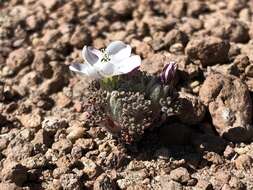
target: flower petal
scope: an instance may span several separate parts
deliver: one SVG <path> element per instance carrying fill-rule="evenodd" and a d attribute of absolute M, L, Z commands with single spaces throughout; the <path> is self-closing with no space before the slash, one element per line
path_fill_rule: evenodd
<path fill-rule="evenodd" d="M 114 64 L 113 64 L 110 62 L 102 63 L 104 62 L 100 62 L 94 65 L 94 66 L 99 73 L 104 77 L 109 77 L 113 75 L 114 71 L 114 66 L 115 68 Z"/>
<path fill-rule="evenodd" d="M 102 57 L 102 52 L 92 47 L 88 46 L 84 46 L 82 52 L 83 59 L 88 63 L 92 65 L 99 61 L 100 61 L 100 60 Z"/>
<path fill-rule="evenodd" d="M 130 72 L 136 68 L 140 66 L 141 62 L 141 60 L 140 56 L 136 55 L 132 56 L 120 62 L 115 62 L 113 63 L 114 67 L 114 71 L 113 75 L 125 74 Z"/>
<path fill-rule="evenodd" d="M 106 49 L 106 53 L 107 51 L 109 55 L 110 56 L 112 61 L 119 61 L 127 58 L 130 57 L 131 53 L 131 46 L 130 46 L 126 44 L 121 41 L 115 41 L 111 43 L 110 43 Z"/>
<path fill-rule="evenodd" d="M 80 74 L 83 74 L 89 77 L 95 79 L 99 79 L 103 77 L 97 72 L 97 71 L 94 67 L 88 64 L 78 64 L 74 63 L 76 64 L 71 64 L 69 67 L 70 70 L 76 72 Z"/>

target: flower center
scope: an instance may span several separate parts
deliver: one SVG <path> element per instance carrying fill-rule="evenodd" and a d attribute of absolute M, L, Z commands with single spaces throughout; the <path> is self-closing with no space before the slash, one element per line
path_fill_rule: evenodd
<path fill-rule="evenodd" d="M 108 53 L 105 49 L 101 49 L 102 53 L 103 53 L 102 57 L 101 62 L 105 62 L 105 63 L 110 61 L 111 59 Z"/>

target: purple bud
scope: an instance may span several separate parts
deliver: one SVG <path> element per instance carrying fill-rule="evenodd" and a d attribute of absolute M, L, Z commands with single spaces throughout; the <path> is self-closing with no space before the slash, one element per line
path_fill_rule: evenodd
<path fill-rule="evenodd" d="M 163 70 L 160 75 L 160 78 L 163 84 L 171 84 L 171 83 L 174 79 L 175 74 L 177 69 L 177 65 L 176 62 L 172 61 L 165 65 L 164 69 L 163 67 Z"/>

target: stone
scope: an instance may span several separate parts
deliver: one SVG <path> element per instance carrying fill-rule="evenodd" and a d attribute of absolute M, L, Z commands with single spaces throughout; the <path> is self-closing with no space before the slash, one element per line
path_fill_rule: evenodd
<path fill-rule="evenodd" d="M 49 57 L 45 51 L 35 51 L 35 54 L 34 59 L 32 64 L 32 68 L 34 69 L 41 74 L 42 74 L 43 77 L 47 78 L 51 78 L 53 74 L 53 71 L 51 65 L 49 63 Z"/>
<path fill-rule="evenodd" d="M 91 150 L 95 148 L 95 143 L 93 139 L 91 138 L 80 138 L 75 141 L 75 146 L 80 146 L 84 152 L 90 151 Z"/>
<path fill-rule="evenodd" d="M 22 188 L 17 186 L 15 183 L 4 182 L 0 182 L 0 189 L 5 190 L 22 190 Z"/>
<path fill-rule="evenodd" d="M 177 29 L 173 29 L 167 33 L 164 39 L 164 40 L 166 44 L 166 46 L 170 46 L 174 44 L 179 43 L 183 45 L 185 47 L 189 40 L 187 34 L 186 34 L 183 32 Z"/>
<path fill-rule="evenodd" d="M 170 181 L 166 184 L 163 184 L 162 182 L 162 186 L 163 190 L 169 189 L 167 190 L 183 190 L 183 186 L 179 183 L 175 181 L 170 180 L 172 181 Z"/>
<path fill-rule="evenodd" d="M 55 134 L 58 131 L 56 130 L 60 130 L 66 128 L 68 125 L 67 121 L 64 119 L 59 118 L 55 117 L 47 117 L 43 120 L 42 125 L 42 129 L 47 132 Z"/>
<path fill-rule="evenodd" d="M 59 151 L 59 154 L 65 154 L 70 153 L 72 148 L 72 144 L 70 140 L 66 139 L 59 139 L 59 141 L 53 143 L 52 145 L 52 149 L 55 150 Z"/>
<path fill-rule="evenodd" d="M 115 181 L 111 179 L 108 175 L 104 174 L 102 174 L 98 177 L 97 177 L 94 183 L 93 189 L 96 190 L 104 190 L 108 189 L 112 190 L 116 190 L 117 188 Z"/>
<path fill-rule="evenodd" d="M 115 2 L 112 7 L 112 8 L 115 12 L 116 13 L 121 16 L 126 16 L 131 14 L 133 10 L 133 7 L 131 3 L 130 3 L 126 0 L 120 0 L 116 2 Z"/>
<path fill-rule="evenodd" d="M 180 106 L 181 106 L 179 113 L 177 116 L 180 121 L 185 124 L 191 125 L 199 123 L 202 121 L 205 115 L 206 111 L 206 109 L 204 105 L 197 96 L 184 92 L 180 92 L 179 95 L 179 101 L 181 102 Z"/>
<path fill-rule="evenodd" d="M 235 165 L 238 170 L 250 170 L 252 167 L 253 160 L 252 157 L 248 156 L 250 155 L 242 154 L 244 155 L 240 155 L 235 161 Z"/>
<path fill-rule="evenodd" d="M 40 93 L 45 93 L 43 94 L 49 95 L 55 93 L 59 91 L 66 85 L 66 81 L 63 75 L 63 73 L 57 72 L 55 72 L 52 78 L 49 79 L 42 83 L 42 84 L 39 89 L 38 89 Z M 63 70 L 62 72 L 64 72 Z"/>
<path fill-rule="evenodd" d="M 35 112 L 31 114 L 24 114 L 19 117 L 20 120 L 24 127 L 31 128 L 39 128 L 37 127 L 41 126 L 42 119 L 40 113 L 37 113 Z"/>
<path fill-rule="evenodd" d="M 213 186 L 212 185 L 209 181 L 203 180 L 198 180 L 198 182 L 196 186 L 194 188 L 197 190 L 213 190 Z"/>
<path fill-rule="evenodd" d="M 83 189 L 82 183 L 81 182 L 78 176 L 77 175 L 70 173 L 66 173 L 68 174 L 64 174 L 60 176 L 60 183 L 63 189 L 66 190 L 79 190 Z"/>
<path fill-rule="evenodd" d="M 4 164 L 5 164 L 3 169 L 2 170 L 0 174 L 1 178 L 2 179 L 6 181 L 7 180 L 9 180 L 19 186 L 21 186 L 27 181 L 28 177 L 27 168 L 20 164 L 16 162 L 7 160 Z"/>
<path fill-rule="evenodd" d="M 51 10 L 55 9 L 59 3 L 61 1 L 57 0 L 40 0 L 40 3 L 46 7 L 46 9 Z"/>
<path fill-rule="evenodd" d="M 230 46 L 228 42 L 216 37 L 198 37 L 200 38 L 190 40 L 186 47 L 185 52 L 187 54 L 188 58 L 194 61 L 199 60 L 202 66 L 209 66 L 220 63 L 226 63 L 228 60 L 228 54 Z"/>
<path fill-rule="evenodd" d="M 245 141 L 250 141 L 253 137 L 253 128 L 251 123 L 252 115 L 252 103 L 250 95 L 247 87 L 240 79 L 233 76 L 218 74 L 210 74 L 206 79 L 200 90 L 199 95 L 201 100 L 209 109 L 212 119 L 213 124 L 215 128 L 219 135 L 229 140 L 236 142 Z"/>
<path fill-rule="evenodd" d="M 245 23 L 242 22 L 237 19 L 223 15 L 219 14 L 215 15 L 210 14 L 212 15 L 208 15 L 208 18 L 205 18 L 204 26 L 208 32 L 209 30 L 211 34 L 222 39 L 237 43 L 247 43 L 249 40 L 249 32 L 248 28 Z"/>
<path fill-rule="evenodd" d="M 231 0 L 229 1 L 228 2 L 227 7 L 229 10 L 238 12 L 242 9 L 247 6 L 247 1 L 245 0 Z"/>
<path fill-rule="evenodd" d="M 74 141 L 84 136 L 85 130 L 83 127 L 74 126 L 70 126 L 72 127 L 67 128 L 66 132 L 68 133 L 67 138 L 68 139 L 72 141 Z"/>
<path fill-rule="evenodd" d="M 58 93 L 56 101 L 56 105 L 61 108 L 67 107 L 70 106 L 71 102 L 72 102 L 70 98 L 61 92 L 59 93 Z"/>
<path fill-rule="evenodd" d="M 89 45 L 91 42 L 92 38 L 90 32 L 87 28 L 83 27 L 78 27 L 80 26 L 76 27 L 75 31 L 71 37 L 70 42 L 70 44 L 76 47 L 81 49 L 85 45 Z"/>
<path fill-rule="evenodd" d="M 177 18 L 183 18 L 181 17 L 185 16 L 186 12 L 185 9 L 186 11 L 186 2 L 182 0 L 177 0 L 179 1 L 172 1 L 169 8 L 170 13 Z"/>
<path fill-rule="evenodd" d="M 24 48 L 20 48 L 20 49 L 15 50 L 10 53 L 9 56 L 6 61 L 6 65 L 10 68 L 15 72 L 19 71 L 19 70 L 28 65 L 32 63 L 33 59 L 33 52 L 30 50 Z"/>
<path fill-rule="evenodd" d="M 176 169 L 175 169 L 170 172 L 170 178 L 173 180 L 182 184 L 187 184 L 187 183 L 191 178 L 190 174 L 189 173 L 186 168 L 180 167 Z"/>
<path fill-rule="evenodd" d="M 164 67 L 164 63 L 165 65 L 164 61 L 165 57 L 164 55 L 160 53 L 155 53 L 157 54 L 150 54 L 147 59 L 143 60 L 143 62 L 140 67 L 142 71 L 145 71 L 149 73 L 154 74 L 160 72 Z"/>
<path fill-rule="evenodd" d="M 230 188 L 231 187 L 235 189 L 242 190 L 247 189 L 245 184 L 242 182 L 241 181 L 241 180 L 234 176 L 231 176 L 230 180 L 229 181 Z"/>
<path fill-rule="evenodd" d="M 4 138 L 0 137 L 0 151 L 4 150 L 7 146 L 8 142 L 6 138 Z"/>
<path fill-rule="evenodd" d="M 204 2 L 199 1 L 195 0 L 193 2 L 192 0 L 189 4 L 188 2 L 187 13 L 187 15 L 195 17 L 197 17 L 201 14 L 208 11 L 208 7 L 206 3 Z"/>
<path fill-rule="evenodd" d="M 80 161 L 82 162 L 83 166 L 83 170 L 84 174 L 86 174 L 89 178 L 90 179 L 94 178 L 95 176 L 99 175 L 100 171 L 101 172 L 99 167 L 96 163 L 91 160 L 86 158 L 87 157 L 82 157 Z"/>

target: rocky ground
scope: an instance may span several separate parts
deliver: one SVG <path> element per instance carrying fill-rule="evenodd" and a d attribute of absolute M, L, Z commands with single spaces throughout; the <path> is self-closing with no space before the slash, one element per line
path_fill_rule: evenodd
<path fill-rule="evenodd" d="M 253 189 L 253 133 L 252 120 L 253 78 L 253 2 L 249 0 L 172 0 L 107 1 L 103 0 L 0 0 L 0 7 L 0 154 L 0 190 L 29 189 L 33 190 L 46 189 L 64 189 L 68 190 L 91 189 L 101 190 L 120 189 L 133 189 L 210 190 L 214 189 L 231 190 Z M 114 40 L 121 40 L 131 45 L 135 53 L 141 55 L 143 60 L 141 69 L 154 74 L 162 70 L 164 63 L 164 55 L 178 63 L 178 90 L 181 96 L 192 102 L 186 108 L 180 119 L 171 118 L 167 124 L 151 132 L 147 131 L 139 143 L 126 146 L 121 144 L 102 128 L 91 126 L 87 119 L 87 95 L 88 79 L 72 73 L 67 69 L 70 63 L 82 61 L 80 50 L 85 44 L 101 48 Z"/>

